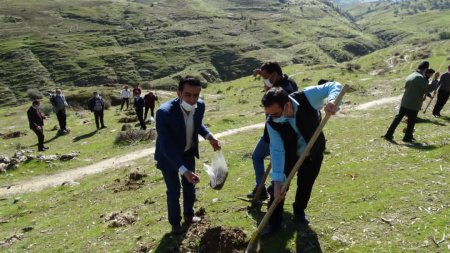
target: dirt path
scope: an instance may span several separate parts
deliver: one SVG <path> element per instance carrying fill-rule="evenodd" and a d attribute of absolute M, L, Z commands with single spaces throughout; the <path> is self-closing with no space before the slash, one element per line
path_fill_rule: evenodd
<path fill-rule="evenodd" d="M 134 161 L 142 158 L 149 157 L 154 154 L 155 147 L 136 151 L 120 156 L 110 158 L 91 165 L 57 173 L 52 175 L 38 176 L 32 178 L 26 181 L 17 182 L 12 185 L 4 186 L 0 186 L 0 197 L 29 192 L 35 192 L 48 187 L 57 186 L 67 181 L 73 181 L 88 175 L 96 174 L 108 169 L 126 166 Z M 260 123 L 240 128 L 233 129 L 220 133 L 214 135 L 219 138 L 255 129 L 261 129 L 264 127 L 264 123 Z"/>
<path fill-rule="evenodd" d="M 57 174 L 34 177 L 26 181 L 17 182 L 12 185 L 4 186 L 0 186 L 0 197 L 12 195 L 29 192 L 36 192 L 48 187 L 57 186 L 67 181 L 73 181 L 88 175 L 96 174 L 108 169 L 126 166 L 136 160 L 154 155 L 154 147 L 150 148 L 136 151 L 120 156 L 110 158 L 91 165 L 57 173 Z M 354 110 L 365 110 L 385 104 L 397 102 L 401 99 L 401 96 L 383 98 L 353 107 Z M 256 129 L 261 129 L 264 127 L 264 123 L 260 123 L 240 128 L 233 129 L 220 133 L 214 134 L 218 138 Z"/>
<path fill-rule="evenodd" d="M 402 97 L 402 95 L 394 97 L 389 97 L 376 100 L 366 103 L 358 105 L 359 106 L 354 107 L 354 110 L 365 110 L 382 105 L 390 103 L 392 103 L 400 101 Z"/>

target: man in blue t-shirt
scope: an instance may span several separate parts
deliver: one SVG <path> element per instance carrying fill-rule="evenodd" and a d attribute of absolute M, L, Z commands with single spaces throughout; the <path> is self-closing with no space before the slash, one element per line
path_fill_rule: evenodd
<path fill-rule="evenodd" d="M 272 181 L 268 191 L 270 195 L 269 207 L 277 197 L 283 199 L 278 205 L 270 219 L 269 224 L 262 233 L 264 235 L 269 235 L 281 227 L 283 209 L 285 193 L 281 192 L 282 186 L 301 154 L 305 149 L 312 136 L 322 120 L 319 111 L 324 104 L 324 99 L 328 100 L 324 109 L 327 114 L 335 114 L 337 106 L 334 102 L 342 89 L 342 85 L 337 82 L 328 82 L 322 85 L 309 87 L 300 92 L 295 92 L 289 95 L 286 91 L 278 87 L 272 88 L 266 92 L 262 99 L 262 103 L 268 117 L 266 121 L 267 134 L 270 142 L 269 146 L 271 159 L 272 169 L 270 176 Z M 319 173 L 323 159 L 325 147 L 325 136 L 321 132 L 318 138 L 308 156 L 303 163 L 300 168 L 297 175 L 297 189 L 295 199 L 293 206 L 295 218 L 300 224 L 309 224 L 305 211 L 311 195 L 313 185 Z"/>

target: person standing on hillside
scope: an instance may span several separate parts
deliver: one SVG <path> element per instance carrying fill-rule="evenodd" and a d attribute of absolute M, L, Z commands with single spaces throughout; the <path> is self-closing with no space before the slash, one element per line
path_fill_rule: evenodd
<path fill-rule="evenodd" d="M 122 99 L 121 106 L 120 110 L 122 110 L 125 103 L 126 103 L 127 110 L 129 107 L 129 103 L 130 93 L 128 89 L 128 86 L 124 86 L 124 88 L 121 92 L 121 97 Z"/>
<path fill-rule="evenodd" d="M 423 96 L 428 92 L 430 92 L 436 89 L 438 85 L 439 72 L 435 72 L 433 80 L 430 85 L 425 75 L 425 74 L 429 66 L 429 62 L 423 60 L 419 65 L 416 71 L 408 76 L 405 83 L 405 91 L 401 101 L 399 112 L 395 117 L 383 138 L 390 141 L 393 140 L 393 135 L 398 125 L 405 115 L 408 117 L 407 126 L 403 140 L 405 142 L 412 142 L 415 140 L 413 136 L 414 127 L 416 122 L 418 113 L 421 108 L 423 101 Z"/>
<path fill-rule="evenodd" d="M 44 151 L 48 149 L 49 148 L 44 146 L 44 138 L 45 140 L 43 125 L 44 127 L 44 119 L 47 119 L 47 116 L 44 116 L 41 112 L 39 108 L 40 106 L 40 101 L 38 100 L 34 100 L 31 107 L 27 110 L 27 115 L 30 129 L 35 133 L 38 138 L 38 151 Z"/>
<path fill-rule="evenodd" d="M 134 102 L 133 104 L 135 109 L 136 115 L 140 123 L 140 129 L 142 130 L 146 130 L 147 127 L 146 126 L 143 116 L 144 112 L 144 108 L 145 104 L 144 100 L 140 95 L 140 93 L 136 93 L 135 97 L 134 98 Z"/>
<path fill-rule="evenodd" d="M 181 234 L 182 230 L 180 225 L 181 221 L 181 211 L 179 199 L 181 186 L 183 190 L 183 211 L 185 224 L 201 221 L 199 217 L 195 217 L 193 208 L 196 197 L 195 190 L 195 185 L 199 182 L 200 178 L 195 172 L 195 157 L 199 158 L 199 145 L 198 134 L 208 140 L 210 144 L 215 151 L 221 149 L 219 142 L 202 122 L 205 110 L 205 104 L 199 97 L 202 88 L 201 83 L 197 78 L 187 77 L 179 81 L 177 92 L 177 98 L 168 101 L 161 105 L 156 113 L 156 126 L 157 136 L 154 157 L 157 163 L 156 166 L 162 172 L 167 189 L 167 198 L 168 218 L 172 228 L 171 232 L 175 234 Z"/>
<path fill-rule="evenodd" d="M 295 81 L 282 72 L 281 66 L 276 62 L 272 61 L 268 61 L 263 64 L 260 68 L 253 71 L 253 76 L 262 76 L 264 84 L 264 89 L 267 90 L 273 87 L 280 87 L 284 90 L 289 94 L 298 90 L 298 87 Z M 248 198 L 253 198 L 257 188 L 261 182 L 265 172 L 264 160 L 269 154 L 269 142 L 262 137 L 259 140 L 252 154 L 253 168 L 255 172 L 255 186 L 250 193 L 246 194 Z M 260 197 L 261 199 L 265 199 L 268 197 L 266 188 L 265 187 Z"/>
<path fill-rule="evenodd" d="M 100 130 L 100 123 L 102 129 L 107 127 L 104 124 L 104 115 L 105 103 L 102 97 L 96 92 L 97 91 L 93 92 L 93 97 L 88 101 L 90 111 L 94 113 L 95 121 L 97 130 Z"/>
<path fill-rule="evenodd" d="M 68 104 L 66 100 L 64 95 L 62 93 L 61 89 L 56 89 L 55 91 L 56 95 L 51 98 L 51 100 L 53 107 L 53 111 L 56 113 L 60 128 L 58 132 L 60 134 L 65 134 L 69 132 L 67 128 L 67 118 L 66 109 L 68 106 Z"/>
<path fill-rule="evenodd" d="M 441 115 L 440 113 L 442 109 L 446 103 L 449 97 L 450 93 L 450 65 L 448 65 L 448 71 L 441 76 L 439 83 L 439 88 L 437 94 L 437 100 L 433 110 L 432 115 L 435 117 L 440 117 Z"/>
<path fill-rule="evenodd" d="M 142 91 L 142 90 L 139 84 L 136 84 L 135 87 L 134 86 L 132 93 L 133 91 L 133 96 L 141 95 Z"/>
<path fill-rule="evenodd" d="M 150 122 L 152 122 L 154 117 L 155 101 L 159 100 L 158 99 L 158 97 L 151 91 L 149 91 L 144 97 L 145 106 L 144 119 L 147 119 L 149 108 L 150 110 L 151 114 Z"/>
<path fill-rule="evenodd" d="M 274 200 L 279 198 L 283 199 L 278 205 L 271 217 L 268 224 L 262 233 L 263 236 L 271 235 L 281 227 L 283 209 L 285 192 L 281 192 L 283 183 L 289 175 L 300 156 L 305 149 L 307 145 L 321 121 L 321 115 L 318 113 L 324 104 L 324 99 L 328 100 L 324 109 L 327 114 L 334 115 L 338 106 L 334 102 L 342 89 L 342 85 L 337 82 L 328 82 L 320 85 L 308 87 L 302 91 L 294 92 L 289 95 L 286 91 L 279 87 L 275 87 L 268 90 L 262 98 L 262 104 L 267 115 L 266 126 L 269 142 L 271 163 L 273 168 L 270 176 L 272 180 L 271 185 L 268 190 L 270 197 L 268 205 L 270 207 Z M 297 189 L 293 205 L 295 220 L 301 224 L 307 225 L 309 222 L 308 218 L 305 213 L 311 194 L 313 185 L 320 171 L 325 149 L 325 137 L 322 131 L 309 154 L 302 164 L 297 175 Z"/>

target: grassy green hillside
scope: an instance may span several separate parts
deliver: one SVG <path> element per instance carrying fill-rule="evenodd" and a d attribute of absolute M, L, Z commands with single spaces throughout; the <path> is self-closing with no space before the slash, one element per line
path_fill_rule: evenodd
<path fill-rule="evenodd" d="M 292 185 L 286 201 L 283 232 L 260 243 L 264 252 L 386 252 L 438 252 L 448 247 L 449 188 L 449 116 L 436 119 L 427 114 L 419 114 L 424 121 L 416 126 L 415 136 L 418 140 L 416 144 L 390 143 L 380 138 L 397 111 L 396 104 L 387 104 L 364 110 L 355 110 L 353 106 L 365 102 L 402 93 L 389 88 L 403 85 L 403 77 L 414 69 L 415 61 L 400 63 L 395 68 L 399 73 L 369 75 L 363 71 L 368 63 L 380 61 L 392 52 L 383 52 L 383 55 L 373 55 L 360 59 L 360 71 L 348 71 L 345 67 L 292 65 L 284 69 L 303 87 L 315 83 L 319 77 L 334 78 L 344 83 L 352 83 L 353 91 L 346 95 L 343 108 L 338 116 L 332 118 L 324 131 L 328 141 L 324 164 L 307 211 L 311 220 L 310 227 L 300 226 L 292 221 L 292 203 L 296 186 Z M 165 201 L 165 185 L 152 157 L 139 160 L 133 165 L 121 167 L 78 180 L 79 185 L 51 188 L 38 192 L 2 197 L 0 201 L 0 240 L 9 241 L 1 246 L 4 251 L 55 252 L 65 251 L 88 252 L 197 252 L 217 226 L 245 232 L 248 238 L 265 212 L 265 206 L 260 211 L 247 210 L 248 203 L 238 199 L 251 190 L 254 177 L 251 163 L 251 153 L 263 130 L 256 130 L 221 138 L 230 173 L 224 188 L 220 191 L 210 190 L 206 173 L 201 170 L 202 163 L 210 163 L 213 154 L 207 143 L 201 143 L 201 159 L 197 162 L 201 180 L 198 186 L 197 209 L 205 208 L 204 224 L 190 228 L 185 236 L 174 237 L 168 234 L 170 227 L 167 221 Z M 70 140 L 76 136 L 87 136 L 93 127 L 92 121 L 82 124 L 74 112 L 69 115 L 70 134 L 53 140 L 47 153 L 78 149 L 83 150 L 79 159 L 46 167 L 33 162 L 1 176 L 0 183 L 2 187 L 39 174 L 51 176 L 53 172 L 66 170 L 80 165 L 90 158 L 90 163 L 117 154 L 118 148 L 110 149 L 117 125 L 114 121 L 123 116 L 113 108 L 107 112 L 108 129 L 78 141 Z M 214 133 L 263 121 L 264 116 L 258 102 L 262 94 L 262 81 L 246 77 L 241 79 L 210 86 L 201 93 L 207 104 L 205 120 Z M 2 130 L 14 126 L 21 129 L 27 127 L 15 119 L 24 113 L 21 107 L 0 112 L 9 122 L 2 121 Z M 20 143 L 24 146 L 31 145 L 36 141 L 30 132 L 28 136 L 2 143 L 6 150 L 14 150 L 12 143 Z M 110 214 L 116 212 L 122 215 L 127 212 L 131 220 L 123 226 L 111 225 Z M 430 59 L 433 67 L 442 57 L 437 44 L 429 49 L 437 56 Z M 147 174 L 143 180 L 129 181 L 130 173 L 136 171 Z M 122 152 L 148 147 L 154 144 L 146 143 L 122 148 Z M 401 130 L 405 125 L 401 124 L 395 136 L 396 141 L 402 137 Z M 442 115 L 450 115 L 450 109 L 446 107 Z M 237 252 L 243 252 L 243 248 L 236 247 Z M 81 112 L 85 119 L 92 117 Z M 171 96 L 163 96 L 163 101 Z"/>
<path fill-rule="evenodd" d="M 202 0 L 192 1 L 169 0 L 165 1 L 53 1 L 1 0 L 0 19 L 0 89 L 4 95 L 1 104 L 21 102 L 29 88 L 36 87 L 40 89 L 62 85 L 87 86 L 106 84 L 130 84 L 141 83 L 146 85 L 161 86 L 173 84 L 180 76 L 188 73 L 197 75 L 209 82 L 225 81 L 244 76 L 266 59 L 276 59 L 285 64 L 299 63 L 310 64 L 343 62 L 368 53 L 381 47 L 380 41 L 373 35 L 362 33 L 346 14 L 327 1 L 291 1 L 286 3 L 265 0 L 253 1 L 206 1 Z"/>
<path fill-rule="evenodd" d="M 431 41 L 450 39 L 450 30 L 447 25 L 450 20 L 449 9 L 450 11 L 450 2 L 435 0 L 429 1 L 416 0 L 412 1 L 397 1 L 393 2 L 387 1 L 380 1 L 373 3 L 368 3 L 352 6 L 347 9 L 353 16 L 362 30 L 376 36 L 390 45 L 399 43 L 419 45 L 426 44 Z"/>

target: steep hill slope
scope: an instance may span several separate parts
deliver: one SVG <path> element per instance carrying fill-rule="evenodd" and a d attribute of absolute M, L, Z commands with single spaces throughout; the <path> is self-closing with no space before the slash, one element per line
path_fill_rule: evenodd
<path fill-rule="evenodd" d="M 158 86 L 171 85 L 179 76 L 191 73 L 202 77 L 209 82 L 229 80 L 249 74 L 252 69 L 268 59 L 276 59 L 284 64 L 293 63 L 314 64 L 344 62 L 373 51 L 384 46 L 375 36 L 362 33 L 347 14 L 327 1 L 280 1 L 258 0 L 239 1 L 227 0 L 212 1 L 200 0 L 191 1 L 169 0 L 155 2 L 149 0 L 127 1 L 118 0 L 108 1 L 63 0 L 59 1 L 0 0 L 0 90 L 2 97 L 1 104 L 17 103 L 26 96 L 26 91 L 31 88 L 47 89 L 59 85 L 89 86 L 93 85 L 135 83 Z"/>
<path fill-rule="evenodd" d="M 389 45 L 394 45 L 399 43 L 412 44 L 426 44 L 432 41 L 450 39 L 450 30 L 447 25 L 450 21 L 450 1 L 446 0 L 432 0 L 428 1 L 420 0 L 413 0 L 411 1 L 379 1 L 375 3 L 368 3 L 350 6 L 347 10 L 352 14 L 361 29 L 365 32 L 375 35 Z"/>

